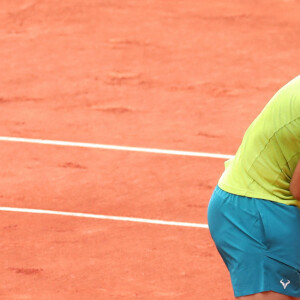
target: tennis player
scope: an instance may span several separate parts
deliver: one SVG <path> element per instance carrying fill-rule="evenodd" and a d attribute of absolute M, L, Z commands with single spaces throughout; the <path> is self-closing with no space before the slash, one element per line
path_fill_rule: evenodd
<path fill-rule="evenodd" d="M 277 300 L 300 299 L 300 130 L 300 75 L 288 83 L 277 92 L 247 130 L 240 146 L 234 158 L 225 163 L 225 169 L 211 198 L 208 209 L 208 222 L 212 238 L 229 271 L 235 296 L 239 299 L 256 300 L 263 299 Z"/>

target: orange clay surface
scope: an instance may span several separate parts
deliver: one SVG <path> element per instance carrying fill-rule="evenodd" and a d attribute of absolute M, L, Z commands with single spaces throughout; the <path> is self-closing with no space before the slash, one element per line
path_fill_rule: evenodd
<path fill-rule="evenodd" d="M 300 1 L 285 0 L 230 0 L 199 1 L 195 0 L 44 0 L 0 0 L 0 136 L 8 136 L 217 153 L 234 154 L 247 127 L 277 89 L 299 73 Z M 84 299 L 144 299 L 221 300 L 234 299 L 229 276 L 214 246 L 207 229 L 158 225 L 23 213 L 0 212 L 0 299 Z M 0 206 L 43 209 L 199 223 L 207 224 L 206 211 L 210 195 L 223 169 L 224 160 L 218 159 L 14 143 L 0 142 Z"/>

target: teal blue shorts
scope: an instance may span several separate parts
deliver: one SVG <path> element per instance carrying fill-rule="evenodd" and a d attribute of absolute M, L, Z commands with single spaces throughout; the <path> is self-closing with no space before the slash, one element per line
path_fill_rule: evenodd
<path fill-rule="evenodd" d="M 216 187 L 209 204 L 208 211 L 208 221 L 210 232 L 218 250 L 224 261 L 230 273 L 234 293 L 236 297 L 244 296 L 258 293 L 266 291 L 273 291 L 282 294 L 295 297 L 300 297 L 300 209 L 296 207 L 265 200 L 253 198 L 243 197 L 228 193 Z"/>

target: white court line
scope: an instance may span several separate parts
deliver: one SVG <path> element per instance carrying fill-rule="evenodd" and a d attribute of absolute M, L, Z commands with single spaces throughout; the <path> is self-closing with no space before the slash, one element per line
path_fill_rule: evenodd
<path fill-rule="evenodd" d="M 25 138 L 0 136 L 0 141 L 11 142 L 17 142 L 38 144 L 51 145 L 61 146 L 78 147 L 100 149 L 117 150 L 124 151 L 128 151 L 141 152 L 161 154 L 177 155 L 188 156 L 201 157 L 214 158 L 225 159 L 229 159 L 234 157 L 233 155 L 221 154 L 217 154 L 201 152 L 183 151 L 172 150 L 168 150 L 149 148 L 132 147 L 101 144 L 88 143 L 72 142 L 52 140 L 38 139 Z"/>
<path fill-rule="evenodd" d="M 217 154 L 200 152 L 184 151 L 171 150 L 167 150 L 148 148 L 144 148 L 121 146 L 87 143 L 72 142 L 38 139 L 23 138 L 11 137 L 0 136 L 0 141 L 11 142 L 31 143 L 36 144 L 51 145 L 62 146 L 77 147 L 112 150 L 129 151 L 152 153 L 160 154 L 179 155 L 187 156 L 204 157 L 225 159 L 229 159 L 234 157 L 233 155 Z M 4 207 L 0 207 L 0 211 L 44 214 L 79 217 L 99 219 L 120 221 L 135 222 L 153 224 L 175 226 L 189 227 L 204 228 L 208 228 L 207 224 L 168 221 L 148 219 L 127 217 L 111 216 L 92 214 L 82 213 L 66 212 L 46 210 L 34 209 L 18 208 Z"/>
<path fill-rule="evenodd" d="M 75 217 L 87 218 L 107 220 L 121 221 L 132 222 L 144 223 L 162 225 L 176 226 L 187 227 L 204 228 L 208 228 L 208 224 L 191 223 L 181 222 L 167 221 L 150 219 L 138 218 L 127 217 L 113 216 L 101 215 L 95 214 L 83 213 L 67 212 L 47 210 L 35 209 L 18 208 L 6 207 L 0 207 L 0 211 L 11 212 L 31 213 L 38 214 L 42 214 L 55 215 Z"/>

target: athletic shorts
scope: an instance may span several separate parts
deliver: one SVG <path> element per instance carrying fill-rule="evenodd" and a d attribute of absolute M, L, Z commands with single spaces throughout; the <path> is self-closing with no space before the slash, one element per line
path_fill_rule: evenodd
<path fill-rule="evenodd" d="M 228 193 L 216 187 L 209 204 L 208 211 L 208 221 L 210 232 L 218 250 L 224 261 L 230 273 L 234 294 L 237 297 L 268 291 L 273 291 L 282 294 L 295 297 L 300 297 L 300 209 L 296 207 L 261 199 L 243 197 Z"/>

